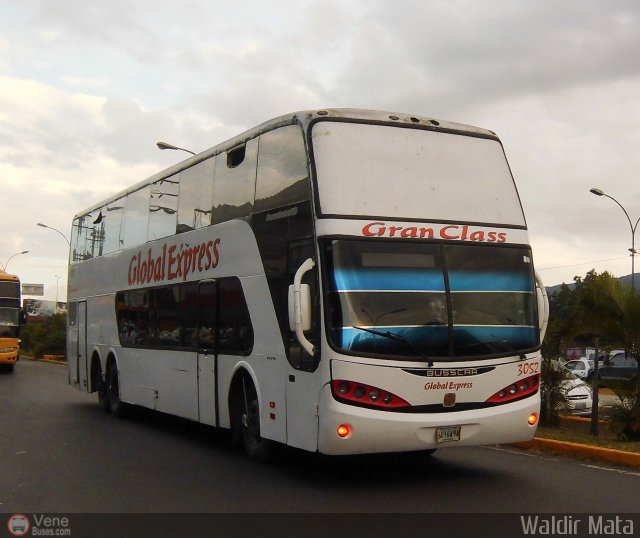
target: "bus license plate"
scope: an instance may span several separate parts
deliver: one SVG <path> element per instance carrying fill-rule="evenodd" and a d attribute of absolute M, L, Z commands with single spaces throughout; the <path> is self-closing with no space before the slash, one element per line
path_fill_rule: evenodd
<path fill-rule="evenodd" d="M 436 427 L 436 439 L 437 443 L 442 443 L 455 441 L 459 441 L 460 439 L 461 426 L 448 426 L 444 427 Z"/>

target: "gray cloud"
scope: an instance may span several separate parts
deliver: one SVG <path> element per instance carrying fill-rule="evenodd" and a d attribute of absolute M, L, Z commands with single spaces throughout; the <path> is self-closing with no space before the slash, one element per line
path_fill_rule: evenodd
<path fill-rule="evenodd" d="M 599 186 L 624 202 L 632 215 L 640 215 L 640 184 L 635 177 L 640 166 L 638 123 L 640 119 L 639 6 L 631 0 L 606 3 L 589 0 L 519 2 L 446 0 L 282 1 L 265 8 L 264 2 L 129 0 L 102 2 L 27 0 L 0 5 L 0 186 L 11 203 L 2 221 L 7 233 L 0 237 L 0 256 L 27 248 L 39 254 L 13 260 L 28 280 L 39 281 L 64 271 L 65 259 L 51 234 L 34 226 L 38 219 L 66 231 L 76 211 L 179 160 L 182 156 L 154 148 L 159 139 L 200 151 L 271 117 L 294 110 L 332 106 L 349 106 L 407 112 L 479 125 L 496 131 L 503 140 L 527 214 L 537 265 L 542 268 L 621 256 L 621 261 L 596 265 L 623 275 L 630 267 L 626 249 L 630 238 L 620 209 L 588 193 L 590 186 Z M 551 285 L 571 278 L 574 268 L 542 272 Z M 592 267 L 579 266 L 574 274 L 583 274 Z"/>

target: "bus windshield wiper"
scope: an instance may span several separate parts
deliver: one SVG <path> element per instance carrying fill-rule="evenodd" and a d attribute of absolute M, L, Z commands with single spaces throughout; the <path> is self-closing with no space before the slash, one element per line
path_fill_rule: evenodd
<path fill-rule="evenodd" d="M 422 350 L 414 343 L 408 339 L 402 336 L 392 332 L 388 331 L 384 332 L 375 330 L 368 328 L 356 326 L 353 326 L 353 328 L 379 336 L 393 340 L 401 342 L 408 345 L 418 353 L 420 357 L 427 361 L 429 367 L 433 367 L 433 360 L 424 354 Z"/>

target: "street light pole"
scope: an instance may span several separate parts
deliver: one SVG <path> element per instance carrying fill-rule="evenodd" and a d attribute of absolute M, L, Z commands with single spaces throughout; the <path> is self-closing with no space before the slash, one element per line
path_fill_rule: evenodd
<path fill-rule="evenodd" d="M 58 297 L 59 282 L 60 276 L 56 275 L 54 275 L 56 279 L 56 299 L 55 313 L 59 312 L 58 311 Z"/>
<path fill-rule="evenodd" d="M 38 224 L 37 222 L 37 226 L 50 229 L 57 232 L 59 234 L 63 237 L 70 247 L 70 242 L 66 235 L 59 230 L 55 228 L 39 222 Z"/>
<path fill-rule="evenodd" d="M 608 198 L 615 202 L 623 211 L 629 223 L 631 231 L 631 247 L 629 250 L 631 254 L 631 268 L 632 266 L 631 279 L 632 290 L 635 294 L 635 265 L 634 261 L 636 252 L 635 247 L 635 233 L 640 221 L 640 216 L 634 225 L 627 211 L 620 202 L 600 189 L 591 187 L 590 192 L 597 196 L 603 196 Z"/>
<path fill-rule="evenodd" d="M 14 254 L 10 256 L 7 260 L 2 266 L 2 270 L 6 272 L 8 265 L 9 261 L 16 256 L 28 253 L 29 251 L 27 250 L 25 250 Z"/>
<path fill-rule="evenodd" d="M 184 148 L 178 147 L 168 143 L 164 142 L 157 142 L 157 147 L 161 150 L 167 150 L 165 149 L 184 151 L 189 153 L 193 155 L 197 154 L 192 151 Z"/>

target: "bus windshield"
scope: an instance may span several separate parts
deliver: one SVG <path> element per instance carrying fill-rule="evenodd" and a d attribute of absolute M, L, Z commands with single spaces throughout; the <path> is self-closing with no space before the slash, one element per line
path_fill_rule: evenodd
<path fill-rule="evenodd" d="M 17 308 L 0 307 L 0 337 L 11 338 L 18 338 L 19 316 L 19 309 Z"/>
<path fill-rule="evenodd" d="M 479 358 L 511 355 L 535 348 L 539 345 L 534 278 L 529 248 L 520 247 L 369 240 L 331 240 L 324 243 L 324 261 L 327 271 L 326 299 L 330 342 L 337 350 L 351 354 L 392 358 L 401 360 Z"/>
<path fill-rule="evenodd" d="M 312 139 L 320 207 L 322 214 L 364 216 L 380 218 L 392 216 L 395 220 L 410 219 L 423 219 L 427 214 L 432 221 L 460 221 L 518 226 L 525 226 L 521 204 L 500 142 L 490 138 L 400 127 L 342 122 L 320 121 L 313 126 Z"/>

